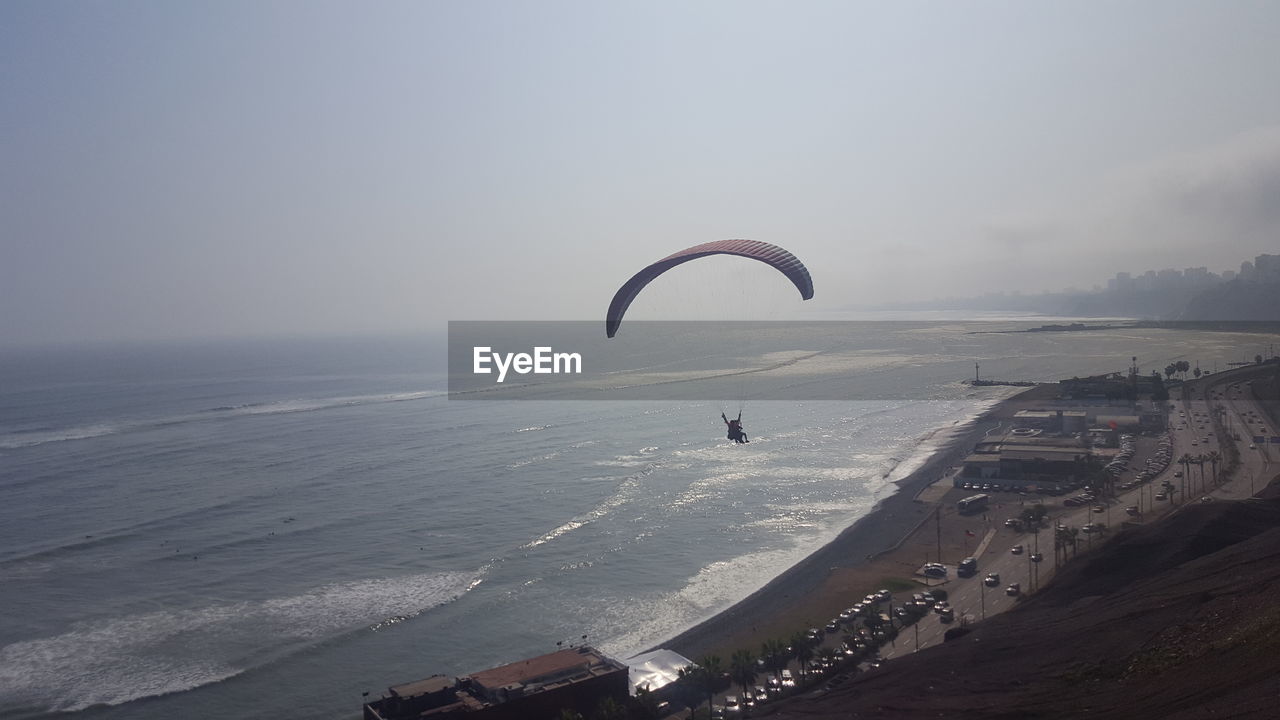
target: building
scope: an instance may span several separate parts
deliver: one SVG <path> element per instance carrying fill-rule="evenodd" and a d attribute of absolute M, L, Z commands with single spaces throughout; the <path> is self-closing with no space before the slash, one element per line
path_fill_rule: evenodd
<path fill-rule="evenodd" d="M 1255 257 L 1254 261 L 1254 265 L 1257 281 L 1265 283 L 1280 282 L 1280 255 L 1261 254 Z"/>
<path fill-rule="evenodd" d="M 572 709 L 588 717 L 605 697 L 611 697 L 621 704 L 627 699 L 629 687 L 627 667 L 588 646 L 564 650 L 475 673 L 459 679 L 437 676 L 389 688 L 387 696 L 363 706 L 363 720 L 555 720 L 564 709 Z"/>
<path fill-rule="evenodd" d="M 952 480 L 957 486 L 977 480 L 985 481 L 989 480 L 1016 487 L 1073 487 L 1083 483 L 1091 470 L 1090 451 L 1081 440 L 1071 436 L 1059 437 L 1021 432 L 1015 429 L 998 441 L 986 441 L 978 444 L 970 455 L 964 459 L 962 469 Z M 1042 417 L 1046 422 L 1061 423 L 1066 413 L 1059 415 L 1059 411 L 1032 411 L 1035 417 Z M 1083 424 L 1083 413 L 1071 412 L 1074 424 L 1076 415 Z"/>
<path fill-rule="evenodd" d="M 1019 428 L 1034 428 L 1050 432 L 1067 434 L 1079 432 L 1083 432 L 1086 428 L 1087 415 L 1085 411 L 1079 410 L 1062 410 L 1020 410 L 1015 415 L 1015 421 Z"/>
<path fill-rule="evenodd" d="M 629 669 L 629 682 L 633 694 L 640 688 L 646 688 L 659 699 L 671 699 L 673 691 L 677 689 L 676 683 L 682 670 L 693 665 L 692 661 L 669 649 L 659 649 L 628 658 L 624 662 Z"/>
<path fill-rule="evenodd" d="M 1243 281 L 1250 282 L 1256 280 L 1256 271 L 1253 263 L 1249 261 L 1242 262 L 1239 274 L 1239 278 Z"/>

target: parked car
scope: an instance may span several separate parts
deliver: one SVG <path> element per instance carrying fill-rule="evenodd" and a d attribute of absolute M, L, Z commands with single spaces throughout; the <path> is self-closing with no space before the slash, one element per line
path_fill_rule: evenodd
<path fill-rule="evenodd" d="M 1016 596 L 1020 594 L 1020 583 L 1011 583 L 1006 589 L 1006 594 L 1009 596 Z"/>

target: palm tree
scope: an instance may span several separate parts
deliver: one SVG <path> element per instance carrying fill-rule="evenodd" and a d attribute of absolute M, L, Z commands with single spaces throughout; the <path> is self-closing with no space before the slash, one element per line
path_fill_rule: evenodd
<path fill-rule="evenodd" d="M 1201 454 L 1201 455 L 1196 456 L 1195 461 L 1200 471 L 1201 487 L 1201 493 L 1206 492 L 1206 487 L 1204 473 L 1204 466 L 1208 459 L 1206 455 Z"/>
<path fill-rule="evenodd" d="M 840 653 L 837 649 L 830 647 L 824 647 L 819 653 L 819 657 L 826 667 L 834 667 L 840 658 Z"/>
<path fill-rule="evenodd" d="M 1030 507 L 1026 508 L 1021 512 L 1020 517 L 1025 527 L 1029 529 L 1038 528 L 1043 520 L 1047 515 L 1047 510 L 1043 504 L 1037 504 Z"/>
<path fill-rule="evenodd" d="M 1218 451 L 1215 450 L 1208 453 L 1207 458 L 1211 465 L 1212 474 L 1212 478 L 1215 488 L 1218 484 L 1217 465 L 1222 458 Z"/>
<path fill-rule="evenodd" d="M 635 700 L 633 714 L 640 720 L 656 720 L 659 716 L 659 702 L 647 684 L 641 686 L 637 686 L 635 691 L 634 700 Z"/>
<path fill-rule="evenodd" d="M 714 695 L 721 672 L 721 659 L 715 655 L 707 655 L 702 658 L 699 664 L 687 666 L 679 671 L 679 678 L 688 682 L 695 688 L 706 693 L 708 705 L 708 715 L 710 715 Z"/>
<path fill-rule="evenodd" d="M 622 706 L 612 697 L 606 697 L 601 700 L 592 716 L 592 720 L 624 720 L 625 712 Z"/>
<path fill-rule="evenodd" d="M 1074 538 L 1072 532 L 1067 527 L 1059 527 L 1055 529 L 1055 565 L 1057 562 L 1057 554 L 1060 547 L 1063 561 L 1065 563 L 1067 554 L 1067 547 L 1074 544 Z"/>
<path fill-rule="evenodd" d="M 806 668 L 809 662 L 814 656 L 813 643 L 804 631 L 798 631 L 791 637 L 792 653 L 799 663 L 799 668 L 802 684 L 804 681 Z"/>
<path fill-rule="evenodd" d="M 1171 380 L 1172 376 L 1178 371 L 1177 365 L 1171 362 L 1164 370 L 1166 377 Z"/>
<path fill-rule="evenodd" d="M 763 642 L 761 650 L 766 670 L 775 676 L 779 674 L 782 669 L 786 667 L 789 659 L 787 646 L 784 640 L 778 639 L 773 639 Z"/>
<path fill-rule="evenodd" d="M 1181 488 L 1182 501 L 1185 502 L 1186 492 L 1186 486 L 1189 475 L 1189 466 L 1194 462 L 1194 458 L 1188 453 L 1184 453 L 1184 455 L 1179 458 L 1178 463 L 1182 464 L 1184 468 L 1183 477 L 1180 484 Z"/>
<path fill-rule="evenodd" d="M 730 662 L 730 671 L 732 679 L 742 688 L 744 700 L 751 687 L 755 682 L 757 677 L 756 670 L 756 659 L 749 650 L 739 650 L 734 652 Z"/>

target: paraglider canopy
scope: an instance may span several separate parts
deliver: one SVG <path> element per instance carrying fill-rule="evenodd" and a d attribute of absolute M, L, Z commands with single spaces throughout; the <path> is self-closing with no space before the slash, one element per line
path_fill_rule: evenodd
<path fill-rule="evenodd" d="M 766 242 L 742 239 L 732 239 L 710 242 L 685 249 L 661 259 L 638 272 L 619 288 L 609 306 L 606 318 L 606 333 L 609 338 L 614 337 L 629 306 L 642 289 L 658 276 L 677 265 L 706 256 L 721 254 L 738 256 L 757 260 L 773 267 L 790 279 L 799 291 L 803 300 L 811 299 L 814 294 L 813 283 L 808 270 L 799 259 L 783 248 Z"/>

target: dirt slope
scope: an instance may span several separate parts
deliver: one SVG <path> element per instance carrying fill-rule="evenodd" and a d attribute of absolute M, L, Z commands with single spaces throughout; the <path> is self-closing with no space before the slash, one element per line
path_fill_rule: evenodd
<path fill-rule="evenodd" d="M 941 647 L 891 662 L 817 698 L 799 698 L 754 716 L 777 718 L 1125 718 L 1280 718 L 1280 499 L 1190 506 L 1164 523 L 1122 532 L 1107 547 L 1064 568 L 1053 584 L 1018 608 L 975 627 L 972 632 Z"/>

